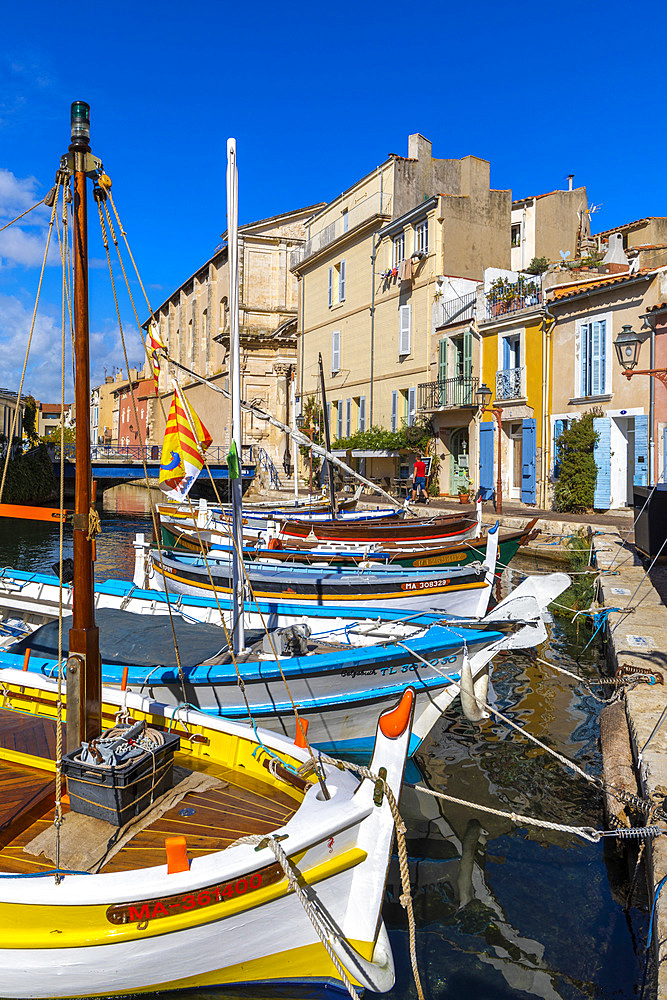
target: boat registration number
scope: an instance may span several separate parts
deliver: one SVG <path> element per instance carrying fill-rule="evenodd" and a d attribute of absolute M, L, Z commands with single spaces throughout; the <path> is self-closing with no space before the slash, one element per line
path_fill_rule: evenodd
<path fill-rule="evenodd" d="M 462 560 L 465 556 L 454 552 L 453 554 L 416 559 L 413 562 L 413 566 L 418 567 L 456 562 L 458 560 Z"/>
<path fill-rule="evenodd" d="M 434 589 L 449 585 L 450 580 L 446 578 L 444 579 L 410 582 L 403 583 L 400 588 L 404 591 L 416 591 Z"/>
<path fill-rule="evenodd" d="M 275 884 L 283 877 L 282 869 L 277 863 L 247 876 L 210 886 L 188 893 L 166 896 L 124 904 L 109 906 L 106 912 L 107 920 L 116 925 L 136 924 L 139 930 L 145 929 L 152 920 L 173 916 L 216 905 L 244 896 L 263 887 Z"/>

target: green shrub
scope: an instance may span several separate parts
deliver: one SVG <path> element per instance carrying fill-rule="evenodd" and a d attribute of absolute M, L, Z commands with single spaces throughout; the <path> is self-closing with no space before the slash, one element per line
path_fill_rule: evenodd
<path fill-rule="evenodd" d="M 568 551 L 566 556 L 569 564 L 568 571 L 572 573 L 572 584 L 565 592 L 561 594 L 551 608 L 554 613 L 572 618 L 575 612 L 589 608 L 593 602 L 597 572 L 590 564 L 591 550 L 591 539 L 581 530 L 571 537 L 566 544 Z"/>
<path fill-rule="evenodd" d="M 535 275 L 539 275 L 545 272 L 549 266 L 549 262 L 547 258 L 543 256 L 539 257 L 533 257 L 533 258 L 528 266 L 525 270 L 529 273 Z"/>
<path fill-rule="evenodd" d="M 37 449 L 13 459 L 8 463 L 7 474 L 3 494 L 0 499 L 7 503 L 27 503 L 44 501 L 52 498 L 57 492 L 57 483 L 52 464 L 45 445 L 41 444 Z"/>
<path fill-rule="evenodd" d="M 597 469 L 594 459 L 594 449 L 598 436 L 593 426 L 593 419 L 603 415 L 601 408 L 594 408 L 579 418 L 574 418 L 556 441 L 556 458 L 559 468 L 559 473 L 554 492 L 554 508 L 559 511 L 582 512 L 593 508 Z"/>

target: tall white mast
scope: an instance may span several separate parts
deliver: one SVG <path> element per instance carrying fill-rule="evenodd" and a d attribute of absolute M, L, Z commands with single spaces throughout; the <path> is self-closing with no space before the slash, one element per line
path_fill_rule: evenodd
<path fill-rule="evenodd" d="M 230 357 L 232 410 L 231 437 L 236 446 L 240 472 L 239 478 L 230 480 L 232 503 L 234 540 L 232 613 L 233 617 L 233 647 L 236 654 L 245 648 L 243 613 L 243 582 L 242 563 L 243 541 L 242 512 L 242 446 L 239 311 L 238 213 L 238 176 L 236 154 L 236 139 L 230 138 L 227 143 L 227 214 L 230 324 Z"/>
<path fill-rule="evenodd" d="M 298 446 L 296 437 L 291 438 L 292 457 L 294 486 L 294 500 L 298 505 L 299 499 L 298 474 L 297 466 L 298 464 Z M 290 407 L 292 418 L 291 422 L 293 431 L 297 431 L 296 414 L 296 382 L 293 372 L 290 381 Z"/>

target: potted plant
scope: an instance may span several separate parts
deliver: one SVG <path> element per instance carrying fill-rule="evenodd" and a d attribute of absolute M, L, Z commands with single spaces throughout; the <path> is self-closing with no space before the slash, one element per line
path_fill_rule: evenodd
<path fill-rule="evenodd" d="M 470 502 L 470 498 L 472 487 L 472 483 L 467 479 L 459 484 L 458 489 L 459 501 L 463 504 L 467 504 Z"/>

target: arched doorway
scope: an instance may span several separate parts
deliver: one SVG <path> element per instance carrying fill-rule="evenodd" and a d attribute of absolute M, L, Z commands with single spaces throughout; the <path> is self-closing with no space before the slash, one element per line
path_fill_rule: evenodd
<path fill-rule="evenodd" d="M 456 497 L 460 485 L 467 485 L 469 481 L 469 448 L 468 427 L 452 429 L 450 436 L 450 475 L 449 494 Z"/>

